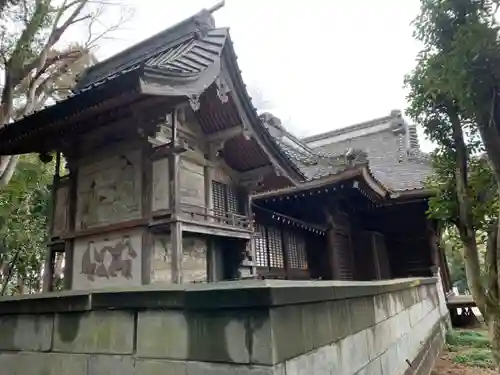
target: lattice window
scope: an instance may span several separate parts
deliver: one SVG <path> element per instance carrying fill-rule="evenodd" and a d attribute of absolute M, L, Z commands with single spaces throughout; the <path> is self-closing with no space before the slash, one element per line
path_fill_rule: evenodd
<path fill-rule="evenodd" d="M 233 213 L 237 214 L 240 213 L 238 195 L 232 187 L 220 182 L 216 181 L 212 181 L 212 186 L 213 204 L 214 212 L 218 215 L 224 216 L 228 213 Z"/>
<path fill-rule="evenodd" d="M 227 208 L 227 212 L 229 213 L 233 213 L 237 214 L 239 213 L 238 204 L 238 197 L 235 191 L 232 187 L 226 185 L 226 190 Z"/>
<path fill-rule="evenodd" d="M 281 233 L 279 229 L 272 227 L 267 227 L 267 241 L 269 256 L 269 266 L 273 268 L 284 268 L 283 246 L 281 237 Z"/>
<path fill-rule="evenodd" d="M 287 258 L 289 267 L 295 269 L 308 269 L 307 258 L 305 241 L 304 237 L 288 230 L 285 234 L 286 247 L 287 253 Z"/>
<path fill-rule="evenodd" d="M 222 183 L 216 181 L 212 181 L 212 193 L 213 207 L 214 211 L 217 215 L 224 216 L 226 212 L 225 195 L 226 186 Z"/>
<path fill-rule="evenodd" d="M 261 225 L 256 225 L 255 230 L 254 236 L 253 238 L 255 242 L 255 263 L 257 267 L 269 267 L 268 259 L 266 241 L 266 233 L 265 228 Z"/>

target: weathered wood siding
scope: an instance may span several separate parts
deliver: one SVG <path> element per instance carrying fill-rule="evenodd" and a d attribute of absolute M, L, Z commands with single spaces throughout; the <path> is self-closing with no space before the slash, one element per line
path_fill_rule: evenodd
<path fill-rule="evenodd" d="M 76 231 L 108 224 L 113 224 L 141 217 L 141 150 L 136 151 L 119 153 L 104 160 L 80 166 L 78 173 L 77 194 Z"/>
<path fill-rule="evenodd" d="M 204 167 L 181 157 L 180 166 L 180 190 L 181 196 L 180 198 L 181 204 L 185 204 L 200 207 L 205 207 L 205 190 L 204 171 Z"/>
<path fill-rule="evenodd" d="M 170 205 L 170 200 L 169 169 L 169 163 L 168 158 L 163 158 L 153 162 L 153 196 L 152 207 L 153 211 L 156 211 L 169 209 Z"/>

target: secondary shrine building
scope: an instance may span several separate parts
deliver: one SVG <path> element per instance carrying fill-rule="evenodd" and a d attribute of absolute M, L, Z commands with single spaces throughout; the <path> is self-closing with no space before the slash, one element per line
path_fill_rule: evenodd
<path fill-rule="evenodd" d="M 270 278 L 368 280 L 432 275 L 440 267 L 445 289 L 450 289 L 446 263 L 437 241 L 438 224 L 428 220 L 426 214 L 429 193 L 422 184 L 431 171 L 429 163 L 419 149 L 414 127 L 408 126 L 397 111 L 384 118 L 300 140 L 285 130 L 278 119 L 267 113 L 258 115 L 244 85 L 228 28 L 216 28 L 210 12 L 204 11 L 88 69 L 81 78 L 71 97 L 0 129 L 0 155 L 39 153 L 45 161 L 53 154 L 57 163 L 53 189 L 54 206 L 50 224 L 50 242 L 44 280 L 45 290 L 52 290 L 54 265 L 64 257 L 64 284 L 67 289 L 84 290 L 118 286 L 123 287 L 157 283 L 189 283 L 259 277 Z"/>

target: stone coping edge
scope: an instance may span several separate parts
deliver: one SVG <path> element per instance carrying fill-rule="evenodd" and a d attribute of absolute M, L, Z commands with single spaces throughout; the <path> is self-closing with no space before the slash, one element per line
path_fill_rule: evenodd
<path fill-rule="evenodd" d="M 185 310 L 259 308 L 339 300 L 390 293 L 413 288 L 423 285 L 436 284 L 438 278 L 414 278 L 364 282 L 352 281 L 293 281 L 271 280 L 249 280 L 183 285 L 161 284 L 124 289 L 106 289 L 90 291 L 74 291 L 47 293 L 9 297 L 0 297 L 0 315 L 11 314 L 29 314 L 105 310 L 184 309 Z"/>

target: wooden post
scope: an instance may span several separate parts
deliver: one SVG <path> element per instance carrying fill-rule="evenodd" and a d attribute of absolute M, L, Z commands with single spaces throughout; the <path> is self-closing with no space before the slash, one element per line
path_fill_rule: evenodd
<path fill-rule="evenodd" d="M 142 149 L 141 153 L 142 165 L 141 164 L 142 174 L 141 195 L 142 199 L 141 204 L 143 218 L 150 222 L 152 218 L 153 183 L 153 166 L 151 158 L 152 152 L 153 151 L 151 146 L 148 142 Z M 151 283 L 151 277 L 154 266 L 154 237 L 149 228 L 146 228 L 142 234 L 142 238 L 141 277 L 142 284 L 146 285 Z"/>
<path fill-rule="evenodd" d="M 175 283 L 182 283 L 182 223 L 177 220 L 179 220 L 180 206 L 180 195 L 179 168 L 180 156 L 175 150 L 178 141 L 177 132 L 177 126 L 178 116 L 177 109 L 174 109 L 171 116 L 171 149 L 172 151 L 169 156 L 169 173 L 170 195 L 170 203 L 172 222 L 170 226 L 170 230 L 172 250 L 172 281 Z"/>
<path fill-rule="evenodd" d="M 52 204 L 50 216 L 50 223 L 49 227 L 51 238 L 53 231 L 54 227 L 55 213 L 56 209 L 57 191 L 59 185 L 60 177 L 60 173 L 59 175 L 60 170 L 61 156 L 60 152 L 56 152 L 56 157 L 55 172 L 53 178 L 52 189 L 51 194 Z"/>
<path fill-rule="evenodd" d="M 252 231 L 250 241 L 250 245 L 252 260 L 252 276 L 256 277 L 257 275 L 256 260 L 256 245 L 254 239 L 254 234 L 255 230 L 253 221 L 253 217 L 252 200 L 250 195 L 248 191 L 247 192 L 247 199 L 246 210 L 245 210 L 247 218 L 248 219 L 250 224 L 250 228 Z"/>
<path fill-rule="evenodd" d="M 70 184 L 69 190 L 68 231 L 70 233 L 74 233 L 75 229 L 77 204 L 77 192 L 78 170 L 71 160 L 68 161 Z M 72 286 L 74 267 L 73 261 L 74 257 L 74 239 L 65 240 L 65 249 L 64 247 L 65 255 L 64 280 L 64 289 L 68 290 L 72 288 Z"/>
<path fill-rule="evenodd" d="M 172 250 L 172 282 L 178 284 L 182 283 L 182 223 L 178 221 L 174 221 L 170 226 L 170 230 Z"/>
<path fill-rule="evenodd" d="M 381 272 L 380 261 L 378 251 L 378 249 L 376 245 L 375 234 L 374 232 L 370 232 L 370 238 L 372 254 L 374 270 L 375 270 L 375 277 L 377 280 L 381 280 Z"/>
<path fill-rule="evenodd" d="M 339 249 L 336 248 L 336 233 L 334 220 L 332 215 L 327 208 L 324 211 L 326 217 L 327 227 L 326 237 L 327 237 L 328 252 L 329 256 L 331 273 L 331 278 L 334 280 L 339 280 L 340 278 L 339 258 L 338 253 Z"/>
<path fill-rule="evenodd" d="M 432 260 L 431 272 L 433 276 L 438 272 L 442 272 L 445 270 L 440 270 L 441 256 L 439 246 L 439 238 L 437 233 L 437 229 L 430 220 L 427 220 L 427 229 L 426 233 L 431 253 L 431 262 Z M 443 287 L 446 291 L 446 285 L 443 284 Z M 444 281 L 443 275 L 441 275 L 442 281 Z"/>
<path fill-rule="evenodd" d="M 44 267 L 42 287 L 42 291 L 44 292 L 48 292 L 52 291 L 53 270 L 54 270 L 53 264 L 54 254 L 52 247 L 52 246 L 48 245 L 47 248 L 46 253 L 46 257 L 44 263 Z"/>
<path fill-rule="evenodd" d="M 205 211 L 207 215 L 211 214 L 213 210 L 213 202 L 212 181 L 214 177 L 214 168 L 212 164 L 215 160 L 213 149 L 212 145 L 209 145 L 208 159 L 208 163 L 204 167 L 204 179 L 205 201 Z"/>
<path fill-rule="evenodd" d="M 280 238 L 282 246 L 283 266 L 285 273 L 286 279 L 290 279 L 290 268 L 288 256 L 288 247 L 286 242 L 284 226 L 282 222 L 279 223 Z"/>

